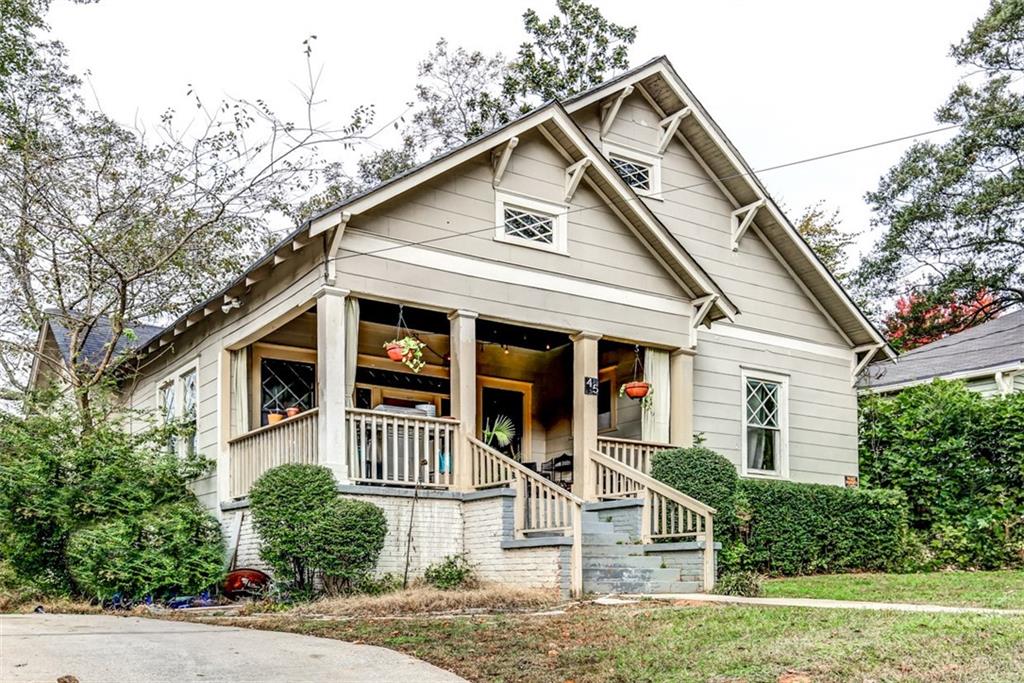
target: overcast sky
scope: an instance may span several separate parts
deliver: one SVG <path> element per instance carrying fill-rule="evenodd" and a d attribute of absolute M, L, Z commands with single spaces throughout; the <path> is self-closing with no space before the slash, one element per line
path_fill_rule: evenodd
<path fill-rule="evenodd" d="M 949 44 L 959 40 L 988 4 L 983 0 L 874 0 L 849 3 L 779 0 L 760 2 L 678 0 L 667 4 L 619 0 L 594 0 L 610 20 L 638 26 L 638 38 L 630 53 L 634 65 L 660 54 L 668 55 L 683 78 L 755 169 L 766 167 L 934 128 L 933 113 L 962 75 L 948 56 Z M 68 45 L 73 70 L 89 73 L 89 82 L 105 112 L 125 121 L 152 121 L 168 106 L 185 107 L 188 83 L 212 100 L 224 94 L 268 100 L 276 111 L 300 113 L 295 84 L 304 80 L 303 38 L 315 33 L 315 58 L 324 68 L 320 94 L 340 122 L 355 105 L 375 103 L 380 121 L 399 115 L 412 97 L 417 63 L 440 36 L 468 48 L 511 55 L 524 37 L 520 15 L 530 6 L 545 17 L 554 12 L 554 0 L 391 2 L 346 2 L 230 0 L 103 0 L 93 6 L 56 2 L 49 16 L 54 35 Z M 795 220 L 805 206 L 820 200 L 840 209 L 846 230 L 863 232 L 861 248 L 871 243 L 869 211 L 862 198 L 910 143 L 901 143 L 760 175 L 763 182 Z"/>

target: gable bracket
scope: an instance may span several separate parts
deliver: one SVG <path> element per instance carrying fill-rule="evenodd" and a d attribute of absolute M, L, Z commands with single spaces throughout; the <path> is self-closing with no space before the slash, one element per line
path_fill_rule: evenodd
<path fill-rule="evenodd" d="M 496 187 L 500 184 L 512 154 L 519 141 L 518 137 L 512 136 L 503 146 L 492 151 L 493 180 L 492 184 Z"/>
<path fill-rule="evenodd" d="M 623 102 L 627 98 L 633 93 L 634 89 L 633 85 L 627 85 L 615 98 L 602 105 L 602 116 L 600 132 L 600 138 L 604 139 L 608 133 L 617 116 Z"/>
<path fill-rule="evenodd" d="M 567 203 L 572 199 L 582 179 L 585 172 L 592 162 L 590 158 L 585 158 L 571 165 L 566 169 L 565 186 L 565 194 L 564 199 Z"/>
<path fill-rule="evenodd" d="M 695 308 L 695 312 L 691 321 L 691 328 L 695 330 L 702 324 L 704 324 L 713 307 L 719 298 L 719 294 L 709 294 L 692 301 Z"/>
<path fill-rule="evenodd" d="M 765 205 L 765 200 L 761 199 L 748 205 L 738 208 L 731 213 L 732 229 L 732 238 L 731 247 L 733 251 L 737 251 L 741 240 L 752 223 L 758 210 Z"/>
<path fill-rule="evenodd" d="M 341 222 L 330 237 L 329 241 L 325 238 L 325 282 L 330 286 L 334 286 L 337 279 L 337 260 L 336 255 L 341 243 L 341 241 L 348 223 L 351 218 L 351 213 L 347 212 L 343 212 L 342 218 Z"/>
<path fill-rule="evenodd" d="M 691 111 L 689 107 L 684 107 L 683 109 L 663 119 L 660 123 L 663 130 L 658 145 L 658 154 L 664 154 L 679 128 L 682 121 L 686 116 L 690 115 Z"/>
<path fill-rule="evenodd" d="M 857 347 L 853 349 L 854 364 L 851 373 L 851 386 L 855 386 L 859 375 L 875 357 L 877 353 L 885 347 L 885 343 L 877 343 Z M 863 352 L 864 354 L 860 361 L 856 361 L 857 354 Z"/>

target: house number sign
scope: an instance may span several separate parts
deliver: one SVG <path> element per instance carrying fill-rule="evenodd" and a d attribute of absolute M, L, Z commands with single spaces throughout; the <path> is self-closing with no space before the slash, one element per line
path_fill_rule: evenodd
<path fill-rule="evenodd" d="M 585 377 L 584 391 L 585 395 L 599 395 L 599 381 L 598 377 Z"/>

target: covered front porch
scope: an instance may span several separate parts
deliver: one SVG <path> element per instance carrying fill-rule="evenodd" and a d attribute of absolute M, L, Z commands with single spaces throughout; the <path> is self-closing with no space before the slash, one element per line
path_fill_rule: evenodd
<path fill-rule="evenodd" d="M 468 310 L 442 311 L 428 306 L 358 297 L 342 290 L 324 289 L 313 304 L 279 319 L 259 336 L 226 350 L 230 438 L 226 440 L 231 498 L 244 498 L 253 482 L 266 470 L 287 462 L 317 463 L 331 468 L 339 484 L 469 492 L 501 488 L 514 490 L 515 536 L 523 538 L 555 534 L 580 538 L 582 502 L 631 498 L 643 499 L 643 540 L 711 538 L 711 509 L 648 477 L 651 455 L 672 445 L 690 445 L 692 437 L 692 356 L 689 349 L 647 345 L 641 340 L 608 339 L 587 331 L 551 329 L 482 317 Z M 415 362 L 388 358 L 387 342 L 410 336 L 422 346 Z M 636 379 L 650 384 L 650 395 L 642 401 L 620 393 L 621 386 Z M 494 434 L 496 422 L 511 424 L 510 439 Z"/>

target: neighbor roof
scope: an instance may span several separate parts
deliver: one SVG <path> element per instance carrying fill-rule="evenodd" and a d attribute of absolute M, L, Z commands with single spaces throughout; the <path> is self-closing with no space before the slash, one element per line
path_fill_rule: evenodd
<path fill-rule="evenodd" d="M 101 360 L 112 337 L 112 332 L 110 319 L 101 315 L 88 333 L 81 348 L 82 361 L 94 364 Z M 125 334 L 115 341 L 114 357 L 134 348 L 140 348 L 162 331 L 162 327 L 138 323 L 128 325 L 134 332 L 136 339 L 130 339 Z M 47 321 L 57 346 L 65 363 L 71 365 L 71 333 L 61 317 L 52 311 Z"/>
<path fill-rule="evenodd" d="M 897 385 L 918 383 L 935 378 L 949 378 L 975 374 L 985 374 L 1024 362 L 1024 309 L 1020 309 L 964 331 L 920 347 L 898 357 L 896 364 L 890 361 L 876 363 L 870 366 L 859 382 L 860 388 L 883 389 Z"/>

